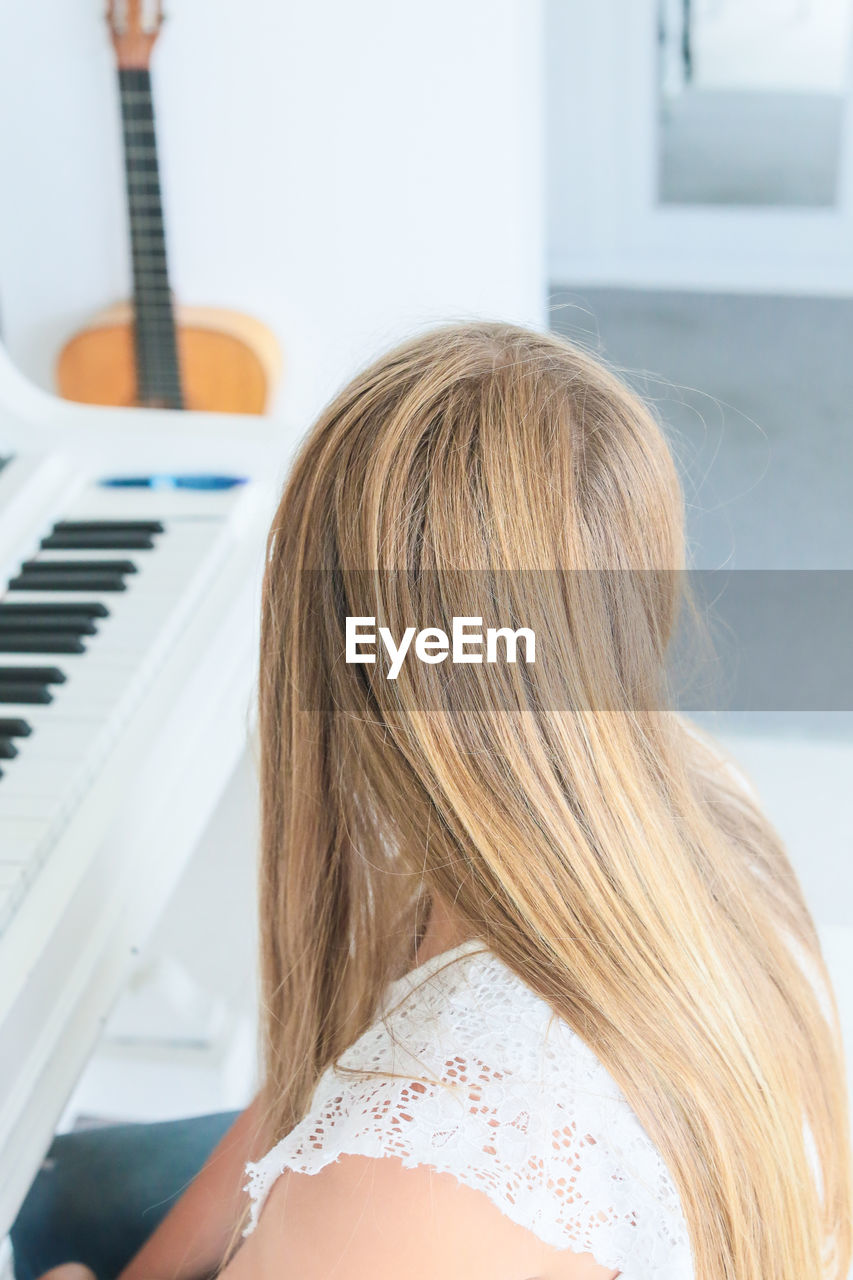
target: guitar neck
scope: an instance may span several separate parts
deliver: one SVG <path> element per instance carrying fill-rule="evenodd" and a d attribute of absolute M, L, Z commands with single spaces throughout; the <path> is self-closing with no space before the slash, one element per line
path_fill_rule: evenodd
<path fill-rule="evenodd" d="M 139 404 L 178 409 L 184 408 L 178 356 L 174 309 L 169 281 L 150 77 L 148 67 L 120 67 L 118 72 L 123 130 L 126 180 L 132 257 L 135 349 L 137 380 L 137 396 Z"/>

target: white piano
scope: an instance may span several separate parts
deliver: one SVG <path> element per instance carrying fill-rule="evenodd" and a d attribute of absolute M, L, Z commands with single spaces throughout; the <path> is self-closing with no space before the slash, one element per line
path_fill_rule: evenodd
<path fill-rule="evenodd" d="M 26 383 L 0 348 L 0 636 L 0 1240 L 5 1235 L 50 1142 L 55 1126 L 139 949 L 174 886 L 245 745 L 255 687 L 260 575 L 283 451 L 269 420 L 151 410 L 96 409 L 60 401 Z M 104 487 L 103 478 L 164 473 L 237 474 L 247 482 L 221 490 Z"/>

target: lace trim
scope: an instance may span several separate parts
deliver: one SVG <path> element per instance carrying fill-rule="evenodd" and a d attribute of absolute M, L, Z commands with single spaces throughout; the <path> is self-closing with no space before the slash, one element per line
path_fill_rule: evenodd
<path fill-rule="evenodd" d="M 621 1280 L 690 1280 L 693 1272 L 687 1232 L 676 1191 L 659 1154 L 613 1080 L 584 1043 L 511 970 L 478 942 L 467 942 L 428 961 L 387 988 L 384 1015 L 322 1076 L 305 1119 L 260 1161 L 246 1166 L 252 1209 L 247 1235 L 254 1229 L 271 1186 L 286 1169 L 313 1175 L 343 1155 L 396 1156 L 406 1168 L 427 1165 L 488 1196 L 501 1212 L 554 1248 L 590 1253 L 603 1266 L 620 1271 Z"/>

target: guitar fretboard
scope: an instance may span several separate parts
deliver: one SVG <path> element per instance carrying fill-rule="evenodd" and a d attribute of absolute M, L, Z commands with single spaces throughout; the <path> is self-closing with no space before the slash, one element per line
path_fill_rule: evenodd
<path fill-rule="evenodd" d="M 134 301 L 134 328 L 138 402 L 142 404 L 182 409 L 183 403 L 174 311 L 169 281 L 150 77 L 146 68 L 122 68 L 118 71 L 123 127 L 125 164 L 132 257 Z"/>

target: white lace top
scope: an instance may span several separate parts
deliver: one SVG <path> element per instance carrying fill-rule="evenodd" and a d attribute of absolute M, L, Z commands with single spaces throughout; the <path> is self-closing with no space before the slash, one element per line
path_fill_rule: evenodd
<path fill-rule="evenodd" d="M 364 1072 L 356 1076 L 330 1068 L 321 1076 L 306 1117 L 260 1161 L 247 1165 L 252 1212 L 247 1234 L 253 1230 L 270 1188 L 285 1169 L 313 1175 L 342 1155 L 397 1156 L 405 1167 L 428 1165 L 487 1195 L 504 1214 L 554 1248 L 591 1253 L 602 1266 L 619 1271 L 622 1280 L 691 1280 L 694 1275 L 687 1232 L 677 1193 L 661 1157 L 614 1080 L 583 1041 L 513 971 L 479 941 L 471 940 L 429 959 L 388 987 L 381 1015 L 339 1059 L 339 1065 Z"/>

